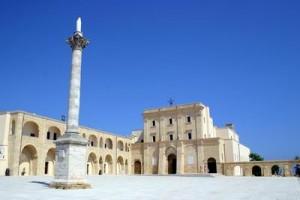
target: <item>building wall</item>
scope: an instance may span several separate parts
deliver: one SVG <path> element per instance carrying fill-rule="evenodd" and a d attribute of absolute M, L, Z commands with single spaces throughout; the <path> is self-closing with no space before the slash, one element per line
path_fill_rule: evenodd
<path fill-rule="evenodd" d="M 8 133 L 10 129 L 9 130 L 10 115 L 6 113 L 0 115 L 0 176 L 3 175 L 5 175 L 5 171 L 8 166 Z"/>
<path fill-rule="evenodd" d="M 0 127 L 1 131 L 0 137 L 2 146 L 8 144 L 8 150 L 4 152 L 9 152 L 8 159 L 4 162 L 0 161 L 1 176 L 5 173 L 6 168 L 9 168 L 11 175 L 54 175 L 55 155 L 55 148 L 54 139 L 64 134 L 66 127 L 65 122 L 60 121 L 29 113 L 18 112 L 17 112 L 0 115 Z M 131 155 L 130 151 L 131 139 L 121 136 L 114 135 L 110 133 L 80 126 L 79 133 L 89 141 L 87 158 L 88 174 L 91 175 L 96 175 L 100 173 L 117 174 L 129 174 L 131 166 L 130 165 Z M 14 132 L 12 132 L 12 126 L 14 123 Z M 106 145 L 105 142 L 111 140 Z M 113 148 L 109 148 L 111 143 Z"/>
<path fill-rule="evenodd" d="M 250 149 L 240 143 L 238 135 L 232 125 L 227 125 L 222 128 L 215 127 L 208 108 L 202 104 L 188 104 L 177 106 L 147 110 L 143 113 L 144 119 L 144 130 L 134 130 L 130 137 L 119 136 L 111 133 L 86 127 L 80 127 L 79 131 L 82 136 L 88 140 L 88 148 L 86 157 L 87 175 L 110 174 L 168 174 L 172 173 L 181 174 L 216 173 L 227 175 L 238 175 L 249 176 L 253 175 L 253 167 L 261 168 L 261 175 L 266 176 L 273 175 L 270 170 L 274 163 L 282 168 L 285 176 L 291 175 L 289 170 L 295 162 L 289 161 L 279 161 L 249 162 Z M 4 175 L 7 167 L 12 175 L 54 175 L 54 169 L 56 157 L 54 140 L 65 133 L 66 127 L 65 122 L 56 120 L 26 112 L 9 112 L 0 114 L 0 147 L 2 151 L 0 158 L 0 175 Z"/>
<path fill-rule="evenodd" d="M 140 158 L 143 165 L 144 174 L 168 174 L 169 154 L 174 154 L 176 157 L 176 174 L 204 173 L 209 172 L 208 163 L 212 158 L 216 163 L 216 169 L 219 173 L 223 172 L 221 163 L 225 162 L 225 153 L 232 157 L 228 158 L 233 161 L 233 153 L 239 156 L 237 142 L 235 144 L 234 141 L 239 139 L 236 133 L 230 133 L 236 137 L 232 138 L 228 137 L 228 129 L 220 132 L 221 137 L 217 137 L 217 131 L 213 124 L 212 118 L 210 117 L 209 108 L 201 104 L 189 104 L 178 106 L 147 110 L 143 113 L 144 119 L 144 128 L 143 133 L 138 134 L 134 133 L 135 137 L 140 137 L 132 146 L 139 145 L 138 148 L 133 148 L 132 154 L 135 155 L 136 159 Z M 227 152 L 224 150 L 226 146 Z M 143 156 L 139 155 L 140 152 Z"/>

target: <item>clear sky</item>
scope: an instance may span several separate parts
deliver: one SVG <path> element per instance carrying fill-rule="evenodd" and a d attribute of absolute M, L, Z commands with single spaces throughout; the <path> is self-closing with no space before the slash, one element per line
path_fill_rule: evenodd
<path fill-rule="evenodd" d="M 260 153 L 267 159 L 290 159 L 300 154 L 300 30 L 300 1 L 261 1 L 225 1 L 154 0 L 148 1 L 113 0 L 101 1 L 97 0 L 67 1 L 28 1 L 2 0 L 0 11 L 0 35 L 1 39 L 0 58 L 0 110 L 23 110 L 59 119 L 61 115 L 66 113 L 71 56 L 71 49 L 64 41 L 75 31 L 75 21 L 78 16 L 82 17 L 82 28 L 85 35 L 91 42 L 89 47 L 84 50 L 82 69 L 82 88 L 80 121 L 82 125 L 122 134 L 129 135 L 132 130 L 143 127 L 142 112 L 147 108 L 167 106 L 169 97 L 174 98 L 177 104 L 196 102 L 201 102 L 210 107 L 212 116 L 216 125 L 221 126 L 229 122 L 234 122 L 242 143 L 250 147 L 252 151 Z"/>

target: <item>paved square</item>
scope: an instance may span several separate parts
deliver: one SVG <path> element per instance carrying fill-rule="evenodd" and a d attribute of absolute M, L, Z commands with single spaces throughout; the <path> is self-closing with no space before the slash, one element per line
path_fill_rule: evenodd
<path fill-rule="evenodd" d="M 54 179 L 51 177 L 0 177 L 0 195 L 1 199 L 12 200 L 38 200 L 42 199 L 65 200 L 70 199 L 75 200 L 84 199 L 91 200 L 95 199 L 117 200 L 115 199 L 130 200 L 139 199 L 143 200 L 158 199 L 167 200 L 171 199 L 180 200 L 206 199 L 211 200 L 237 199 L 250 200 L 300 200 L 300 180 L 294 177 L 202 177 L 166 176 L 91 176 L 87 178 L 94 188 L 85 190 L 63 190 L 49 189 L 46 185 Z"/>

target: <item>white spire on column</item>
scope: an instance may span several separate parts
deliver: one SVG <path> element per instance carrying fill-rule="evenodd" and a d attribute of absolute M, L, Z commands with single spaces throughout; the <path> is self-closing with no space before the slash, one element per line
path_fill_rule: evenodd
<path fill-rule="evenodd" d="M 77 32 L 81 32 L 81 19 L 79 16 L 76 22 L 76 30 Z"/>

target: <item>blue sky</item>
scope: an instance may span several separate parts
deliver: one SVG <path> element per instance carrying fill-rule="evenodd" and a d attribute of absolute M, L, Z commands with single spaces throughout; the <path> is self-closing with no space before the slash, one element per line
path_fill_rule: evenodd
<path fill-rule="evenodd" d="M 29 1 L 3 0 L 1 4 L 0 20 L 1 28 L 0 34 L 2 47 L 0 51 L 1 62 L 0 73 L 0 110 L 24 110 L 59 119 L 61 115 L 66 113 L 69 75 L 71 59 L 71 50 L 65 41 L 75 30 L 75 21 L 78 15 L 82 17 L 82 28 L 85 35 L 91 42 L 89 47 L 84 50 L 82 69 L 81 124 L 100 129 L 127 135 L 134 129 L 142 128 L 142 111 L 147 108 L 167 106 L 169 97 L 174 98 L 177 104 L 196 102 L 201 102 L 210 107 L 212 116 L 216 125 L 221 126 L 228 122 L 234 123 L 240 135 L 241 142 L 268 159 L 289 159 L 300 154 L 299 142 L 300 138 L 300 93 L 300 59 L 300 3 L 296 1 L 179 1 L 173 0 L 153 1 L 91 1 Z"/>

